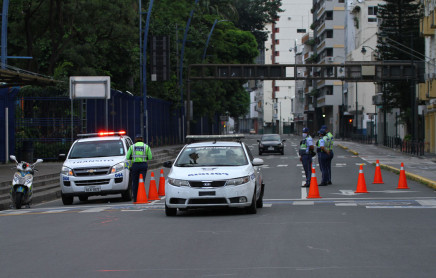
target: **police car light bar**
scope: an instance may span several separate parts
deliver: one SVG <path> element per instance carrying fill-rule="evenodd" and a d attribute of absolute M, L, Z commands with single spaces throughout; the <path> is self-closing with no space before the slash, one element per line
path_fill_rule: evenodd
<path fill-rule="evenodd" d="M 82 134 L 78 134 L 77 137 L 88 137 L 103 136 L 107 136 L 122 135 L 126 135 L 126 131 L 110 132 L 100 131 L 102 132 L 94 133 Z"/>
<path fill-rule="evenodd" d="M 232 134 L 228 135 L 187 135 L 186 138 L 187 140 L 196 141 L 202 141 L 211 140 L 215 141 L 220 140 L 235 140 L 240 141 L 240 139 L 245 138 L 244 134 Z"/>

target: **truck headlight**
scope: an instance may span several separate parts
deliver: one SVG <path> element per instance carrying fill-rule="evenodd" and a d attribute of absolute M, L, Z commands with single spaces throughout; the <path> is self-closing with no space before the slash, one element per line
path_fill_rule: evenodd
<path fill-rule="evenodd" d="M 117 164 L 113 166 L 112 165 L 111 172 L 112 173 L 116 173 L 121 172 L 124 168 L 124 162 L 122 162 Z"/>
<path fill-rule="evenodd" d="M 226 185 L 226 186 L 233 185 L 239 185 L 247 183 L 250 181 L 250 177 L 248 176 L 243 176 L 245 177 L 238 178 L 227 180 Z"/>
<path fill-rule="evenodd" d="M 72 169 L 71 169 L 67 167 L 63 166 L 61 170 L 61 174 L 67 176 L 74 176 Z"/>
<path fill-rule="evenodd" d="M 169 177 L 168 182 L 169 184 L 175 186 L 190 186 L 189 182 L 186 180 L 182 180 L 170 178 Z"/>

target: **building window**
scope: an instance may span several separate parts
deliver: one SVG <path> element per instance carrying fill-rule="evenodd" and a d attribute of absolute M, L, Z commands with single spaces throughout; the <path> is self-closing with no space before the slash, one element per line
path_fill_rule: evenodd
<path fill-rule="evenodd" d="M 326 30 L 326 38 L 333 38 L 333 30 Z"/>
<path fill-rule="evenodd" d="M 279 51 L 275 51 L 275 56 L 279 56 Z"/>
<path fill-rule="evenodd" d="M 326 11 L 325 21 L 326 20 L 333 20 L 333 11 Z"/>
<path fill-rule="evenodd" d="M 279 28 L 274 28 L 275 33 L 279 33 Z"/>
<path fill-rule="evenodd" d="M 378 9 L 378 7 L 376 6 L 369 6 L 368 9 L 368 15 L 377 15 Z"/>
<path fill-rule="evenodd" d="M 377 22 L 377 18 L 372 17 L 368 17 L 368 22 Z"/>
<path fill-rule="evenodd" d="M 279 44 L 279 40 L 277 38 L 275 41 L 275 44 Z"/>

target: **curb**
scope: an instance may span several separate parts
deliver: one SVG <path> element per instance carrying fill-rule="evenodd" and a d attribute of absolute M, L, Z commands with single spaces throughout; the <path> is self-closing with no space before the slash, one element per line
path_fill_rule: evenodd
<path fill-rule="evenodd" d="M 432 180 L 425 178 L 415 174 L 409 173 L 406 171 L 405 173 L 407 178 L 421 183 L 431 188 L 436 190 L 436 182 Z M 380 164 L 379 164 L 381 168 L 386 169 L 397 174 L 401 173 L 400 172 L 400 169 L 388 165 Z"/>
<path fill-rule="evenodd" d="M 359 155 L 359 153 L 355 151 L 350 149 L 347 147 L 340 144 L 338 144 L 336 145 L 343 149 L 355 155 Z"/>

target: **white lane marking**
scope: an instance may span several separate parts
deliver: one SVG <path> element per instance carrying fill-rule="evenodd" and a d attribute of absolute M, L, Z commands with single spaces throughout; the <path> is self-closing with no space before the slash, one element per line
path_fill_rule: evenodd
<path fill-rule="evenodd" d="M 272 207 L 272 204 L 263 204 L 263 207 L 268 207 L 268 208 Z"/>
<path fill-rule="evenodd" d="M 419 200 L 417 201 L 420 205 L 425 206 L 436 206 L 436 200 Z"/>
<path fill-rule="evenodd" d="M 278 165 L 275 167 L 288 167 L 288 165 Z"/>
<path fill-rule="evenodd" d="M 314 205 L 314 201 L 295 201 L 294 200 L 293 205 Z"/>
<path fill-rule="evenodd" d="M 336 167 L 344 167 L 348 164 L 345 163 L 336 163 Z"/>
<path fill-rule="evenodd" d="M 92 208 L 81 211 L 78 213 L 90 213 L 101 212 L 107 209 L 110 209 L 107 207 L 94 207 L 96 208 Z"/>
<path fill-rule="evenodd" d="M 302 164 L 298 164 L 295 166 L 299 167 L 303 167 L 303 165 Z"/>
<path fill-rule="evenodd" d="M 307 195 L 307 189 L 306 187 L 302 187 L 301 190 L 301 198 L 302 200 L 306 199 Z"/>
<path fill-rule="evenodd" d="M 44 213 L 48 214 L 51 213 L 59 213 L 67 211 L 70 211 L 66 209 L 62 209 L 58 210 L 53 210 L 41 212 Z"/>
<path fill-rule="evenodd" d="M 358 195 L 352 190 L 338 190 L 342 193 L 333 193 L 331 194 L 343 195 L 347 196 L 351 196 Z"/>
<path fill-rule="evenodd" d="M 366 165 L 366 163 L 354 163 L 358 166 L 363 165 Z"/>
<path fill-rule="evenodd" d="M 120 211 L 125 212 L 138 212 L 145 211 L 143 209 L 131 210 L 124 210 L 124 209 Z"/>
<path fill-rule="evenodd" d="M 357 205 L 357 203 L 347 202 L 349 203 L 335 203 L 335 206 L 351 206 L 356 207 Z"/>
<path fill-rule="evenodd" d="M 394 209 L 428 209 L 435 209 L 436 207 L 436 206 L 366 206 L 366 208 L 371 208 L 380 209 L 380 208 L 387 209 L 385 208 Z"/>

